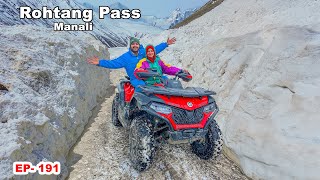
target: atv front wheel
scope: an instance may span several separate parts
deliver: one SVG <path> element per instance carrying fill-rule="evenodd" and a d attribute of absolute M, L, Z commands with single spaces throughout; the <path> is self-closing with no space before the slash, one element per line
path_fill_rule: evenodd
<path fill-rule="evenodd" d="M 192 150 L 196 155 L 202 159 L 208 160 L 209 159 L 213 157 L 215 160 L 221 153 L 223 144 L 222 135 L 219 127 L 215 121 L 214 119 L 211 124 L 210 124 L 208 128 L 208 132 L 203 142 L 199 141 L 201 140 L 196 141 L 191 144 L 192 148 Z"/>
<path fill-rule="evenodd" d="M 148 119 L 146 115 L 139 115 L 141 116 L 136 116 L 132 121 L 130 128 L 129 139 L 130 151 L 129 153 L 130 159 L 134 168 L 139 171 L 143 171 L 149 167 L 153 159 L 155 150 L 154 146 L 154 142 L 153 127 L 151 123 Z"/>
<path fill-rule="evenodd" d="M 119 108 L 119 102 L 120 100 L 119 95 L 117 92 L 113 100 L 112 107 L 112 121 L 113 125 L 117 127 L 121 127 L 122 125 L 120 121 L 119 120 L 118 110 Z"/>

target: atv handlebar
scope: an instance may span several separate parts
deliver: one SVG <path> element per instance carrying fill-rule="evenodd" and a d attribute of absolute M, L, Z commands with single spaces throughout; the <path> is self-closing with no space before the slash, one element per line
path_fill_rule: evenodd
<path fill-rule="evenodd" d="M 162 80 L 162 75 L 158 73 L 156 69 L 152 69 L 148 68 L 150 69 L 139 69 L 135 70 L 135 76 L 139 79 L 145 80 L 151 77 L 160 77 Z M 180 70 L 180 71 L 176 73 L 174 80 L 177 80 L 177 78 L 181 78 L 183 81 L 190 82 L 188 81 L 192 80 L 192 76 L 188 71 L 184 70 Z"/>
<path fill-rule="evenodd" d="M 136 74 L 137 78 L 145 80 L 146 79 L 150 77 L 163 77 L 154 69 L 138 69 L 135 72 L 135 76 Z"/>
<path fill-rule="evenodd" d="M 188 71 L 184 70 L 180 70 L 176 75 L 175 79 L 177 79 L 177 77 L 182 79 L 184 81 L 188 82 L 192 80 L 192 76 Z"/>

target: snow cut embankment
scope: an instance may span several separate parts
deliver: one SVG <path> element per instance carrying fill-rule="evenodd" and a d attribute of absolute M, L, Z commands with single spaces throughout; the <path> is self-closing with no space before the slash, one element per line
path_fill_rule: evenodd
<path fill-rule="evenodd" d="M 160 55 L 167 63 L 188 69 L 192 73 L 194 79 L 187 86 L 200 86 L 217 92 L 216 98 L 220 111 L 217 117 L 217 122 L 221 126 L 226 147 L 226 154 L 239 164 L 247 176 L 257 179 L 318 179 L 320 175 L 319 169 L 320 165 L 320 135 L 319 131 L 320 103 L 320 22 L 319 1 L 263 0 L 259 1 L 251 0 L 241 2 L 225 0 L 222 4 L 206 14 L 183 27 L 165 32 L 157 37 L 145 37 L 143 42 L 155 44 L 169 35 L 177 37 L 177 43 L 169 48 Z"/>
<path fill-rule="evenodd" d="M 13 177 L 12 167 L 13 161 L 31 161 L 34 165 L 43 160 L 52 162 L 57 161 L 61 162 L 62 170 L 60 178 L 64 179 L 68 173 L 65 165 L 67 153 L 81 134 L 91 115 L 91 111 L 105 95 L 110 84 L 108 70 L 89 65 L 84 61 L 88 56 L 97 55 L 104 58 L 108 58 L 109 54 L 103 44 L 89 35 L 82 33 L 75 35 L 65 32 L 54 32 L 50 29 L 27 26 L 0 26 L 0 59 L 0 83 L 8 89 L 0 91 L 0 179 Z M 22 178 L 35 178 L 36 174 L 30 174 Z"/>

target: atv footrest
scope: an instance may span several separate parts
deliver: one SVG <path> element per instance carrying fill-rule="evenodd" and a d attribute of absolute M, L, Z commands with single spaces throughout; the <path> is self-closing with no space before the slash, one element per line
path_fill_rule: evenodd
<path fill-rule="evenodd" d="M 187 143 L 191 143 L 197 140 L 202 139 L 204 138 L 207 133 L 208 130 L 204 129 L 188 129 L 184 130 L 177 131 L 171 132 L 169 132 L 169 140 L 168 140 L 170 144 L 176 144 Z"/>

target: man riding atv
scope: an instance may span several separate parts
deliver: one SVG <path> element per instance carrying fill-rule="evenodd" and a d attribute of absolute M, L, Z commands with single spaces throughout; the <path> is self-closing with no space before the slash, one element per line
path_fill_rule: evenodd
<path fill-rule="evenodd" d="M 219 111 L 214 98 L 210 95 L 215 95 L 215 92 L 206 90 L 199 87 L 190 87 L 184 88 L 178 78 L 180 78 L 185 81 L 190 81 L 193 77 L 186 71 L 166 64 L 156 55 L 153 46 L 147 46 L 146 51 L 147 57 L 139 61 L 135 73 L 136 78 L 145 80 L 146 85 L 140 85 L 134 89 L 128 79 L 121 79 L 117 87 L 118 91 L 114 98 L 112 106 L 112 121 L 113 125 L 124 128 L 129 131 L 129 157 L 134 168 L 139 171 L 143 171 L 151 166 L 157 148 L 163 143 L 176 144 L 185 143 L 190 144 L 193 152 L 199 157 L 205 160 L 218 157 L 222 150 L 223 141 L 220 129 L 214 118 Z M 175 75 L 175 78 L 170 79 L 162 75 L 164 74 Z"/>
<path fill-rule="evenodd" d="M 112 69 L 125 68 L 126 72 L 130 79 L 130 82 L 132 86 L 136 87 L 139 85 L 145 85 L 144 81 L 140 80 L 137 79 L 134 75 L 134 71 L 137 64 L 139 60 L 145 57 L 145 50 L 143 46 L 140 43 L 139 39 L 132 37 L 130 39 L 130 44 L 129 51 L 125 53 L 119 57 L 113 60 L 101 60 L 100 61 L 98 57 L 91 57 L 87 59 L 87 62 L 94 65 L 98 65 L 98 66 Z M 172 37 L 172 39 L 168 38 L 166 43 L 161 43 L 155 47 L 156 52 L 160 53 L 161 52 L 170 45 L 175 43 L 176 39 Z"/>
<path fill-rule="evenodd" d="M 112 118 L 111 122 L 116 126 L 126 128 L 129 132 L 129 157 L 134 168 L 139 171 L 143 171 L 151 165 L 157 148 L 163 143 L 176 144 L 185 143 L 190 144 L 193 152 L 202 159 L 208 159 L 218 157 L 222 150 L 223 141 L 221 132 L 218 125 L 214 119 L 219 110 L 214 98 L 215 92 L 206 90 L 200 87 L 191 87 L 183 88 L 178 78 L 188 81 L 193 78 L 189 73 L 178 68 L 167 65 L 161 60 L 155 56 L 155 52 L 161 52 L 167 45 L 162 43 L 154 48 L 147 46 L 149 56 L 138 63 L 141 58 L 145 57 L 144 49 L 140 47 L 138 39 L 131 39 L 129 52 L 112 61 L 100 60 L 96 57 L 87 59 L 89 63 L 109 68 L 118 68 L 125 67 L 130 79 L 121 79 L 117 87 L 118 91 L 114 98 L 112 106 Z M 173 79 L 163 79 L 163 73 L 177 76 Z M 173 44 L 175 39 L 168 40 L 168 45 Z M 138 70 L 133 74 L 137 64 Z M 162 87 L 157 87 L 158 81 L 160 86 L 163 84 Z M 144 79 L 147 83 L 143 81 L 138 79 Z M 142 71 L 141 68 L 147 68 Z M 151 70 L 153 67 L 156 71 Z"/>

